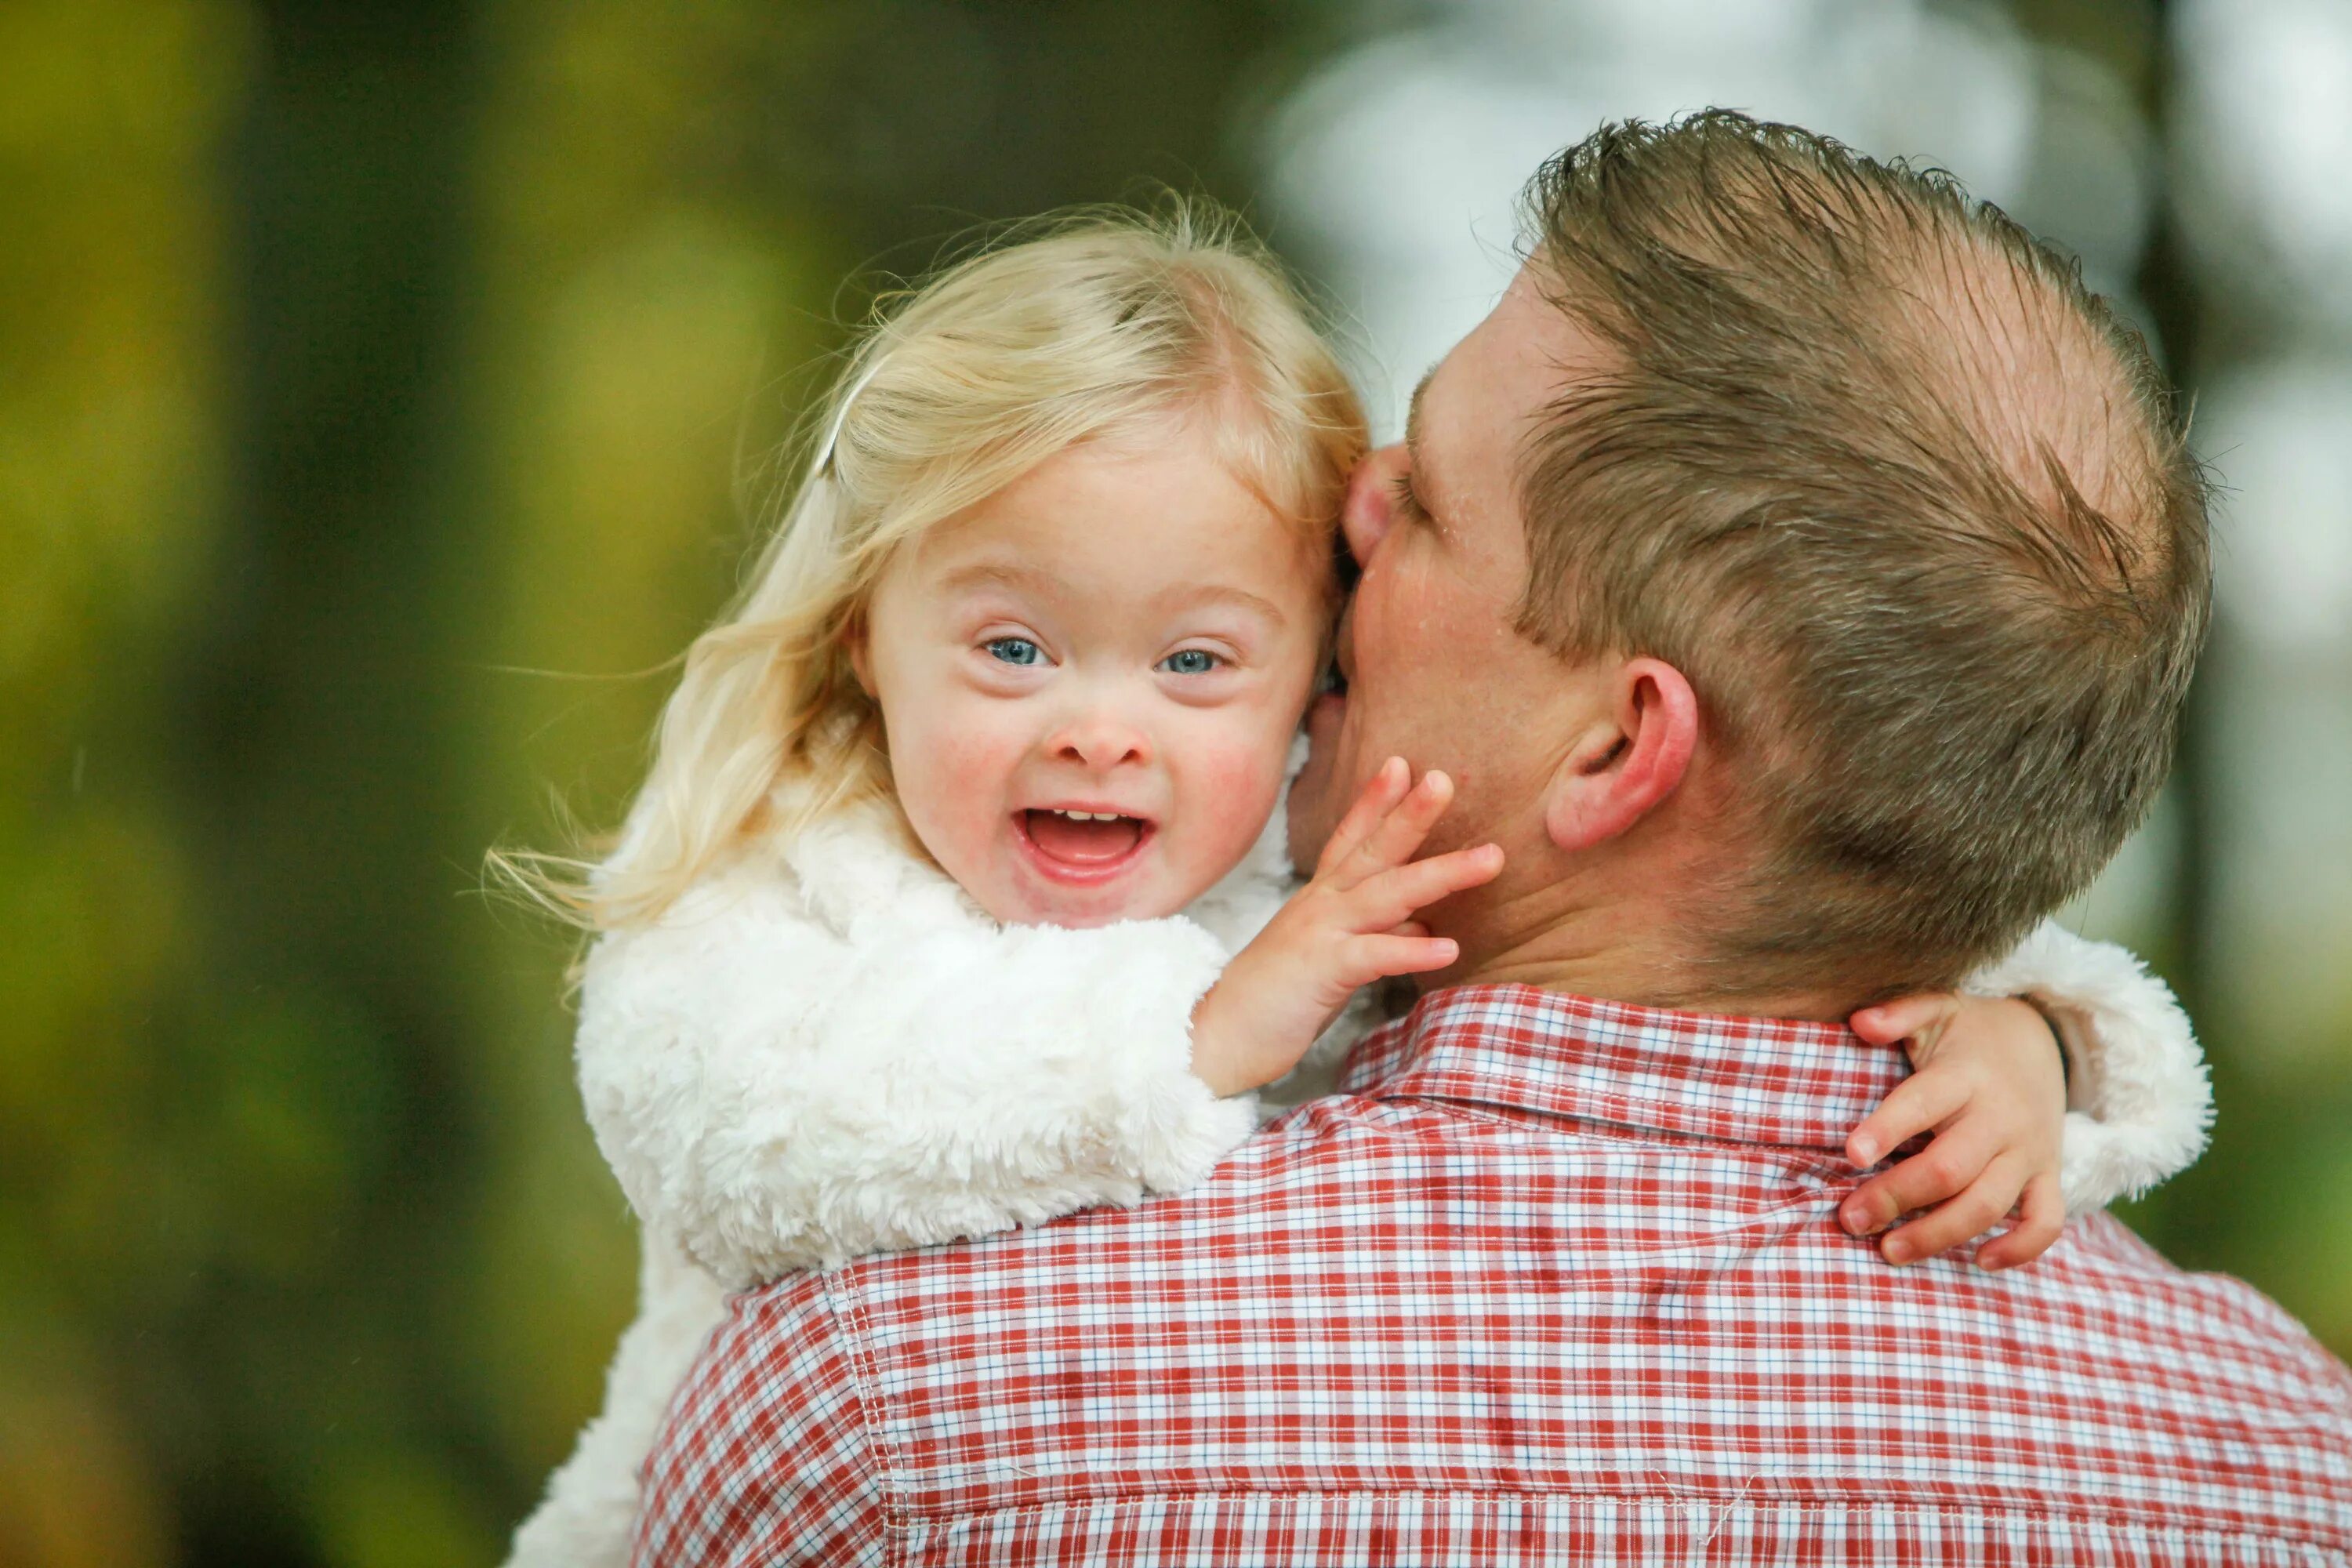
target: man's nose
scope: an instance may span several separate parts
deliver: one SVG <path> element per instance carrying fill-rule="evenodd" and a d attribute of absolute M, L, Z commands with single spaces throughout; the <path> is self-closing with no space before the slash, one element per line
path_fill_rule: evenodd
<path fill-rule="evenodd" d="M 1394 512 L 1394 486 L 1410 467 L 1406 447 L 1400 442 L 1367 454 L 1351 477 L 1342 511 L 1342 527 L 1349 550 L 1360 567 L 1368 567 L 1380 542 L 1392 523 Z"/>

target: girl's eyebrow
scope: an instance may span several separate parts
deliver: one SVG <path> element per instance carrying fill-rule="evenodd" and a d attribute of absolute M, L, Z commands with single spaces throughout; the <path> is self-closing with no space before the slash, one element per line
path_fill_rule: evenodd
<path fill-rule="evenodd" d="M 1265 597 L 1231 584 L 1201 584 L 1180 587 L 1166 596 L 1179 605 L 1188 608 L 1210 605 L 1225 605 L 1258 615 L 1278 626 L 1286 624 L 1289 618 L 1280 605 Z"/>
<path fill-rule="evenodd" d="M 1055 597 L 1068 591 L 1067 582 L 1051 572 L 1013 561 L 978 561 L 957 567 L 940 578 L 940 592 L 950 595 L 992 587 L 1011 588 L 1042 598 Z M 1158 603 L 1170 608 L 1191 608 L 1222 604 L 1256 614 L 1278 626 L 1286 624 L 1290 616 L 1273 600 L 1235 585 L 1220 584 L 1180 584 L 1156 597 Z"/>
<path fill-rule="evenodd" d="M 1065 585 L 1052 573 L 1017 563 L 981 561 L 961 565 L 947 574 L 940 581 L 940 592 L 950 594 L 989 587 L 1003 587 L 1047 596 Z"/>

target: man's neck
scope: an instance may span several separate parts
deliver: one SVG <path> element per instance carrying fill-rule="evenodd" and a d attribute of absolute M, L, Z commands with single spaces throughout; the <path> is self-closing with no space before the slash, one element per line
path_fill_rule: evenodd
<path fill-rule="evenodd" d="M 1819 992 L 1728 989 L 1676 941 L 1682 929 L 1674 910 L 1647 900 L 1581 901 L 1570 889 L 1557 887 L 1477 910 L 1461 930 L 1449 923 L 1444 933 L 1459 941 L 1464 957 L 1454 967 L 1424 980 L 1424 988 L 1459 984 L 1513 984 L 1646 1006 L 1730 1016 L 1841 1023 L 1853 1008 L 1848 998 Z"/>

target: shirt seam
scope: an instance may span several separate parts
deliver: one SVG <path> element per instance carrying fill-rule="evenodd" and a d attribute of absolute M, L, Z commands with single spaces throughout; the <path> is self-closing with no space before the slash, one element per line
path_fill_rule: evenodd
<path fill-rule="evenodd" d="M 1749 1147 L 1770 1151 L 1800 1151 L 1832 1159 L 1843 1155 L 1843 1145 L 1825 1121 L 1811 1131 L 1788 1126 L 1774 1128 L 1727 1113 L 1720 1127 L 1676 1126 L 1658 1115 L 1657 1102 L 1599 1090 L 1578 1097 L 1573 1104 L 1543 1104 L 1472 1096 L 1447 1085 L 1417 1086 L 1407 1091 L 1364 1095 L 1381 1103 L 1437 1107 L 1500 1122 L 1579 1124 L 1619 1131 L 1633 1141 L 1666 1142 L 1677 1146 Z M 1868 1115 L 1867 1109 L 1855 1117 L 1854 1126 Z"/>
<path fill-rule="evenodd" d="M 1827 1171 L 1844 1163 L 1852 1173 L 1846 1180 L 1858 1183 L 1862 1173 L 1852 1169 L 1841 1149 L 1811 1142 L 1778 1142 L 1752 1138 L 1698 1134 L 1606 1118 L 1584 1111 L 1564 1114 L 1429 1093 L 1378 1101 L 1403 1108 L 1420 1107 L 1447 1116 L 1507 1130 L 1528 1130 L 1538 1134 L 1553 1128 L 1552 1136 L 1584 1137 L 1659 1149 L 1722 1152 L 1733 1158 L 1797 1160 Z"/>
<path fill-rule="evenodd" d="M 2048 1506 L 1979 1509 L 1932 1502 L 1810 1501 L 1649 1492 L 1552 1492 L 1474 1489 L 1360 1488 L 1328 1489 L 1255 1487 L 1078 1494 L 1022 1505 L 908 1517 L 889 1528 L 911 1532 L 977 1519 L 1018 1521 L 1088 1506 L 1124 1508 L 1150 1503 L 1176 1504 L 1250 1499 L 1497 1500 L 1583 1504 L 1601 1502 L 1705 1510 L 1727 1517 L 1738 1511 L 1817 1514 L 1864 1512 L 1898 1517 L 1933 1516 L 1982 1521 L 2008 1520 L 2101 1526 L 2148 1534 L 2169 1534 L 2284 1546 L 2336 1554 L 2340 1561 L 2352 1562 L 2336 1543 L 2313 1537 L 2278 1533 L 2253 1525 L 2217 1526 L 2149 1521 L 2128 1514 Z"/>
<path fill-rule="evenodd" d="M 879 1360 L 874 1349 L 861 1294 L 828 1278 L 823 1283 L 824 1297 L 845 1343 L 862 1448 L 877 1494 L 887 1543 L 885 1563 L 903 1563 L 902 1538 L 916 1521 L 914 1512 L 896 1480 L 900 1466 L 883 1395 Z"/>

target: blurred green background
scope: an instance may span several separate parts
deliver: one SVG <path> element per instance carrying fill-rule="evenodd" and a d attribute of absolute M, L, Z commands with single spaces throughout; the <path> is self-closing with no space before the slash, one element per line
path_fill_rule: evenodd
<path fill-rule="evenodd" d="M 633 1303 L 634 1235 L 572 1096 L 561 977 L 572 943 L 481 894 L 485 847 L 562 842 L 560 810 L 609 825 L 635 779 L 669 659 L 719 605 L 749 547 L 760 468 L 877 268 L 914 271 L 972 223 L 1173 184 L 1241 204 L 1347 300 L 1328 224 L 1283 221 L 1282 109 L 1329 63 L 1431 25 L 1430 9 L 1322 0 L 558 4 L 242 5 L 227 0 L 7 0 L 0 35 L 0 1565 L 488 1563 L 599 1396 L 601 1370 Z M 2241 704 L 2218 679 L 2261 666 L 2225 621 L 2151 874 L 2120 921 L 2190 1000 L 2215 1061 L 2222 1119 L 2213 1152 L 2132 1220 L 2179 1261 L 2242 1273 L 2352 1353 L 2352 1021 L 2340 962 L 2287 973 L 2294 1006 L 2224 980 L 2245 891 L 2230 813 Z M 2171 209 L 2179 28 L 2155 5 L 2056 0 L 1996 10 L 2005 28 L 2105 71 L 2155 137 L 2152 216 L 2127 282 L 2191 384 L 2226 376 L 2298 329 L 2224 267 L 2198 263 Z M 2294 667 L 2323 705 L 2352 700 L 2329 653 Z M 2296 929 L 2341 959 L 2347 922 Z"/>

